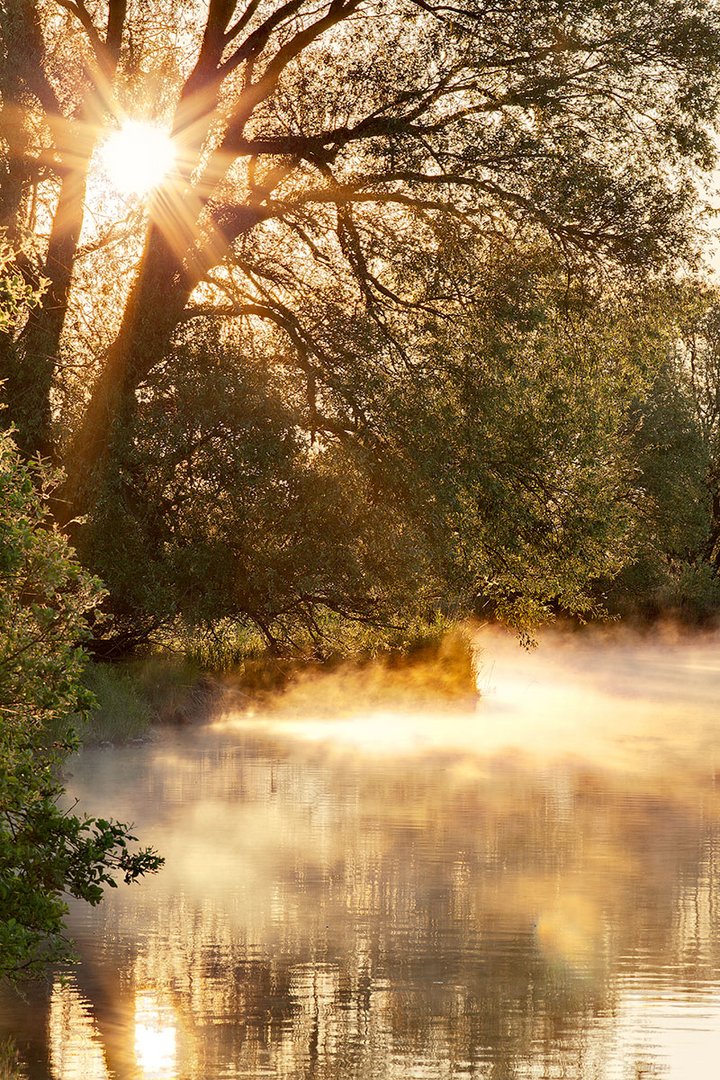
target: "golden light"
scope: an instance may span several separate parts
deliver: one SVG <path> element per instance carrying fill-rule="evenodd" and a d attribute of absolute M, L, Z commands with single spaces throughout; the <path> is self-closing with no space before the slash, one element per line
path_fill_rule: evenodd
<path fill-rule="evenodd" d="M 173 1080 L 176 1076 L 176 1026 L 174 1012 L 169 1006 L 160 1004 L 152 993 L 140 993 L 136 996 L 135 1011 L 135 1055 L 140 1074 L 145 1080 Z"/>
<path fill-rule="evenodd" d="M 146 195 L 161 183 L 174 166 L 176 155 L 175 146 L 166 132 L 155 125 L 143 121 L 127 120 L 107 139 L 100 152 L 100 160 L 109 182 L 121 195 L 141 197 Z"/>
<path fill-rule="evenodd" d="M 82 994 L 72 977 L 54 981 L 49 1007 L 48 1032 L 51 1076 L 63 1080 L 109 1080 L 111 1074 L 108 1069 L 103 1046 L 90 1003 Z M 0 1069 L 1 1076 L 9 1075 Z"/>

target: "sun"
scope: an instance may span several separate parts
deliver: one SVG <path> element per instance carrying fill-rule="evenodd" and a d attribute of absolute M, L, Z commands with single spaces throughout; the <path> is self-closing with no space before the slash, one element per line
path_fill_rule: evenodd
<path fill-rule="evenodd" d="M 166 132 L 151 123 L 135 120 L 126 120 L 105 142 L 100 151 L 100 160 L 109 182 L 120 195 L 127 196 L 143 197 L 160 184 L 174 166 L 176 155 L 175 146 Z"/>

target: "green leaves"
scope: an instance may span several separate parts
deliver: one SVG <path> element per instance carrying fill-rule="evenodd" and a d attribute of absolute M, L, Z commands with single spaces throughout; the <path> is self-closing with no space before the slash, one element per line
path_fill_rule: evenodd
<path fill-rule="evenodd" d="M 38 300 L 46 283 L 42 277 L 36 288 L 27 282 L 17 268 L 13 251 L 4 238 L 0 229 L 0 334 L 9 332 L 18 317 Z"/>
<path fill-rule="evenodd" d="M 85 656 L 76 643 L 88 634 L 87 618 L 105 594 L 97 580 L 82 570 L 66 541 L 47 521 L 46 500 L 41 492 L 46 473 L 40 464 L 23 464 L 9 434 L 0 436 L 0 977 L 15 978 L 39 973 L 49 961 L 68 958 L 72 951 L 64 935 L 65 893 L 97 905 L 106 886 L 115 887 L 118 873 L 127 883 L 160 867 L 162 861 L 149 849 L 131 853 L 127 844 L 135 839 L 124 824 L 78 816 L 61 808 L 64 794 L 60 776 L 65 756 L 77 746 L 71 718 L 86 711 L 92 699 L 80 682 Z"/>
<path fill-rule="evenodd" d="M 99 581 L 82 569 L 71 547 L 49 520 L 48 498 L 56 478 L 40 461 L 23 462 L 9 432 L 0 432 L 0 977 L 13 979 L 40 973 L 48 962 L 71 957 L 71 948 L 64 934 L 65 894 L 98 904 L 105 886 L 115 887 L 118 874 L 126 883 L 159 868 L 161 861 L 151 850 L 129 851 L 128 844 L 135 839 L 124 824 L 78 816 L 63 808 L 64 792 L 60 776 L 66 756 L 77 747 L 72 718 L 87 711 L 92 699 L 80 681 L 86 658 L 80 644 L 88 635 L 88 621 L 105 595 Z M 11 302 L 26 302 L 27 294 L 13 287 L 0 290 L 0 300 L 9 319 Z"/>

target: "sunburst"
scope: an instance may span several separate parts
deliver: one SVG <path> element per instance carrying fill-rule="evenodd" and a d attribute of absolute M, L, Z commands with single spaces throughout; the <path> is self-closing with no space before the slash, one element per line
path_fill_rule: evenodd
<path fill-rule="evenodd" d="M 100 151 L 100 162 L 109 183 L 121 196 L 143 198 L 161 184 L 174 167 L 176 159 L 176 149 L 167 132 L 150 123 L 137 120 L 127 120 L 107 138 Z"/>

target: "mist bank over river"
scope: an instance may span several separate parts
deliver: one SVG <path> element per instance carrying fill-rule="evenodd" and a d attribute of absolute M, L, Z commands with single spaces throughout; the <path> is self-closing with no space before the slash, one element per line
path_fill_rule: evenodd
<path fill-rule="evenodd" d="M 216 727 L 251 730 L 322 745 L 335 752 L 432 754 L 444 752 L 482 756 L 503 752 L 543 760 L 588 759 L 597 765 L 647 769 L 655 759 L 660 766 L 670 758 L 707 765 L 717 743 L 718 695 L 720 688 L 720 632 L 691 632 L 669 625 L 642 634 L 613 625 L 581 631 L 565 629 L 543 631 L 535 648 L 524 648 L 511 633 L 489 627 L 467 632 L 474 658 L 474 676 L 452 648 L 450 665 L 442 655 L 393 670 L 382 664 L 303 673 L 282 692 L 266 700 L 263 707 L 237 700 L 231 691 L 219 699 Z M 469 692 L 471 676 L 477 693 Z"/>
<path fill-rule="evenodd" d="M 158 877 L 111 893 L 97 910 L 73 904 L 70 920 L 83 963 L 25 1001 L 4 1000 L 0 1034 L 13 1034 L 31 1080 L 203 1080 L 207 1077 L 346 1080 L 479 1078 L 597 1080 L 714 1080 L 720 1042 L 720 794 L 717 783 L 719 649 L 716 637 L 637 639 L 608 634 L 548 635 L 529 653 L 507 636 L 482 632 L 477 703 L 458 707 L 363 703 L 346 671 L 316 677 L 301 692 L 265 712 L 225 709 L 207 726 L 159 730 L 152 744 L 86 751 L 73 763 L 72 793 L 88 813 L 99 809 L 135 823 L 137 833 L 167 858 Z"/>

